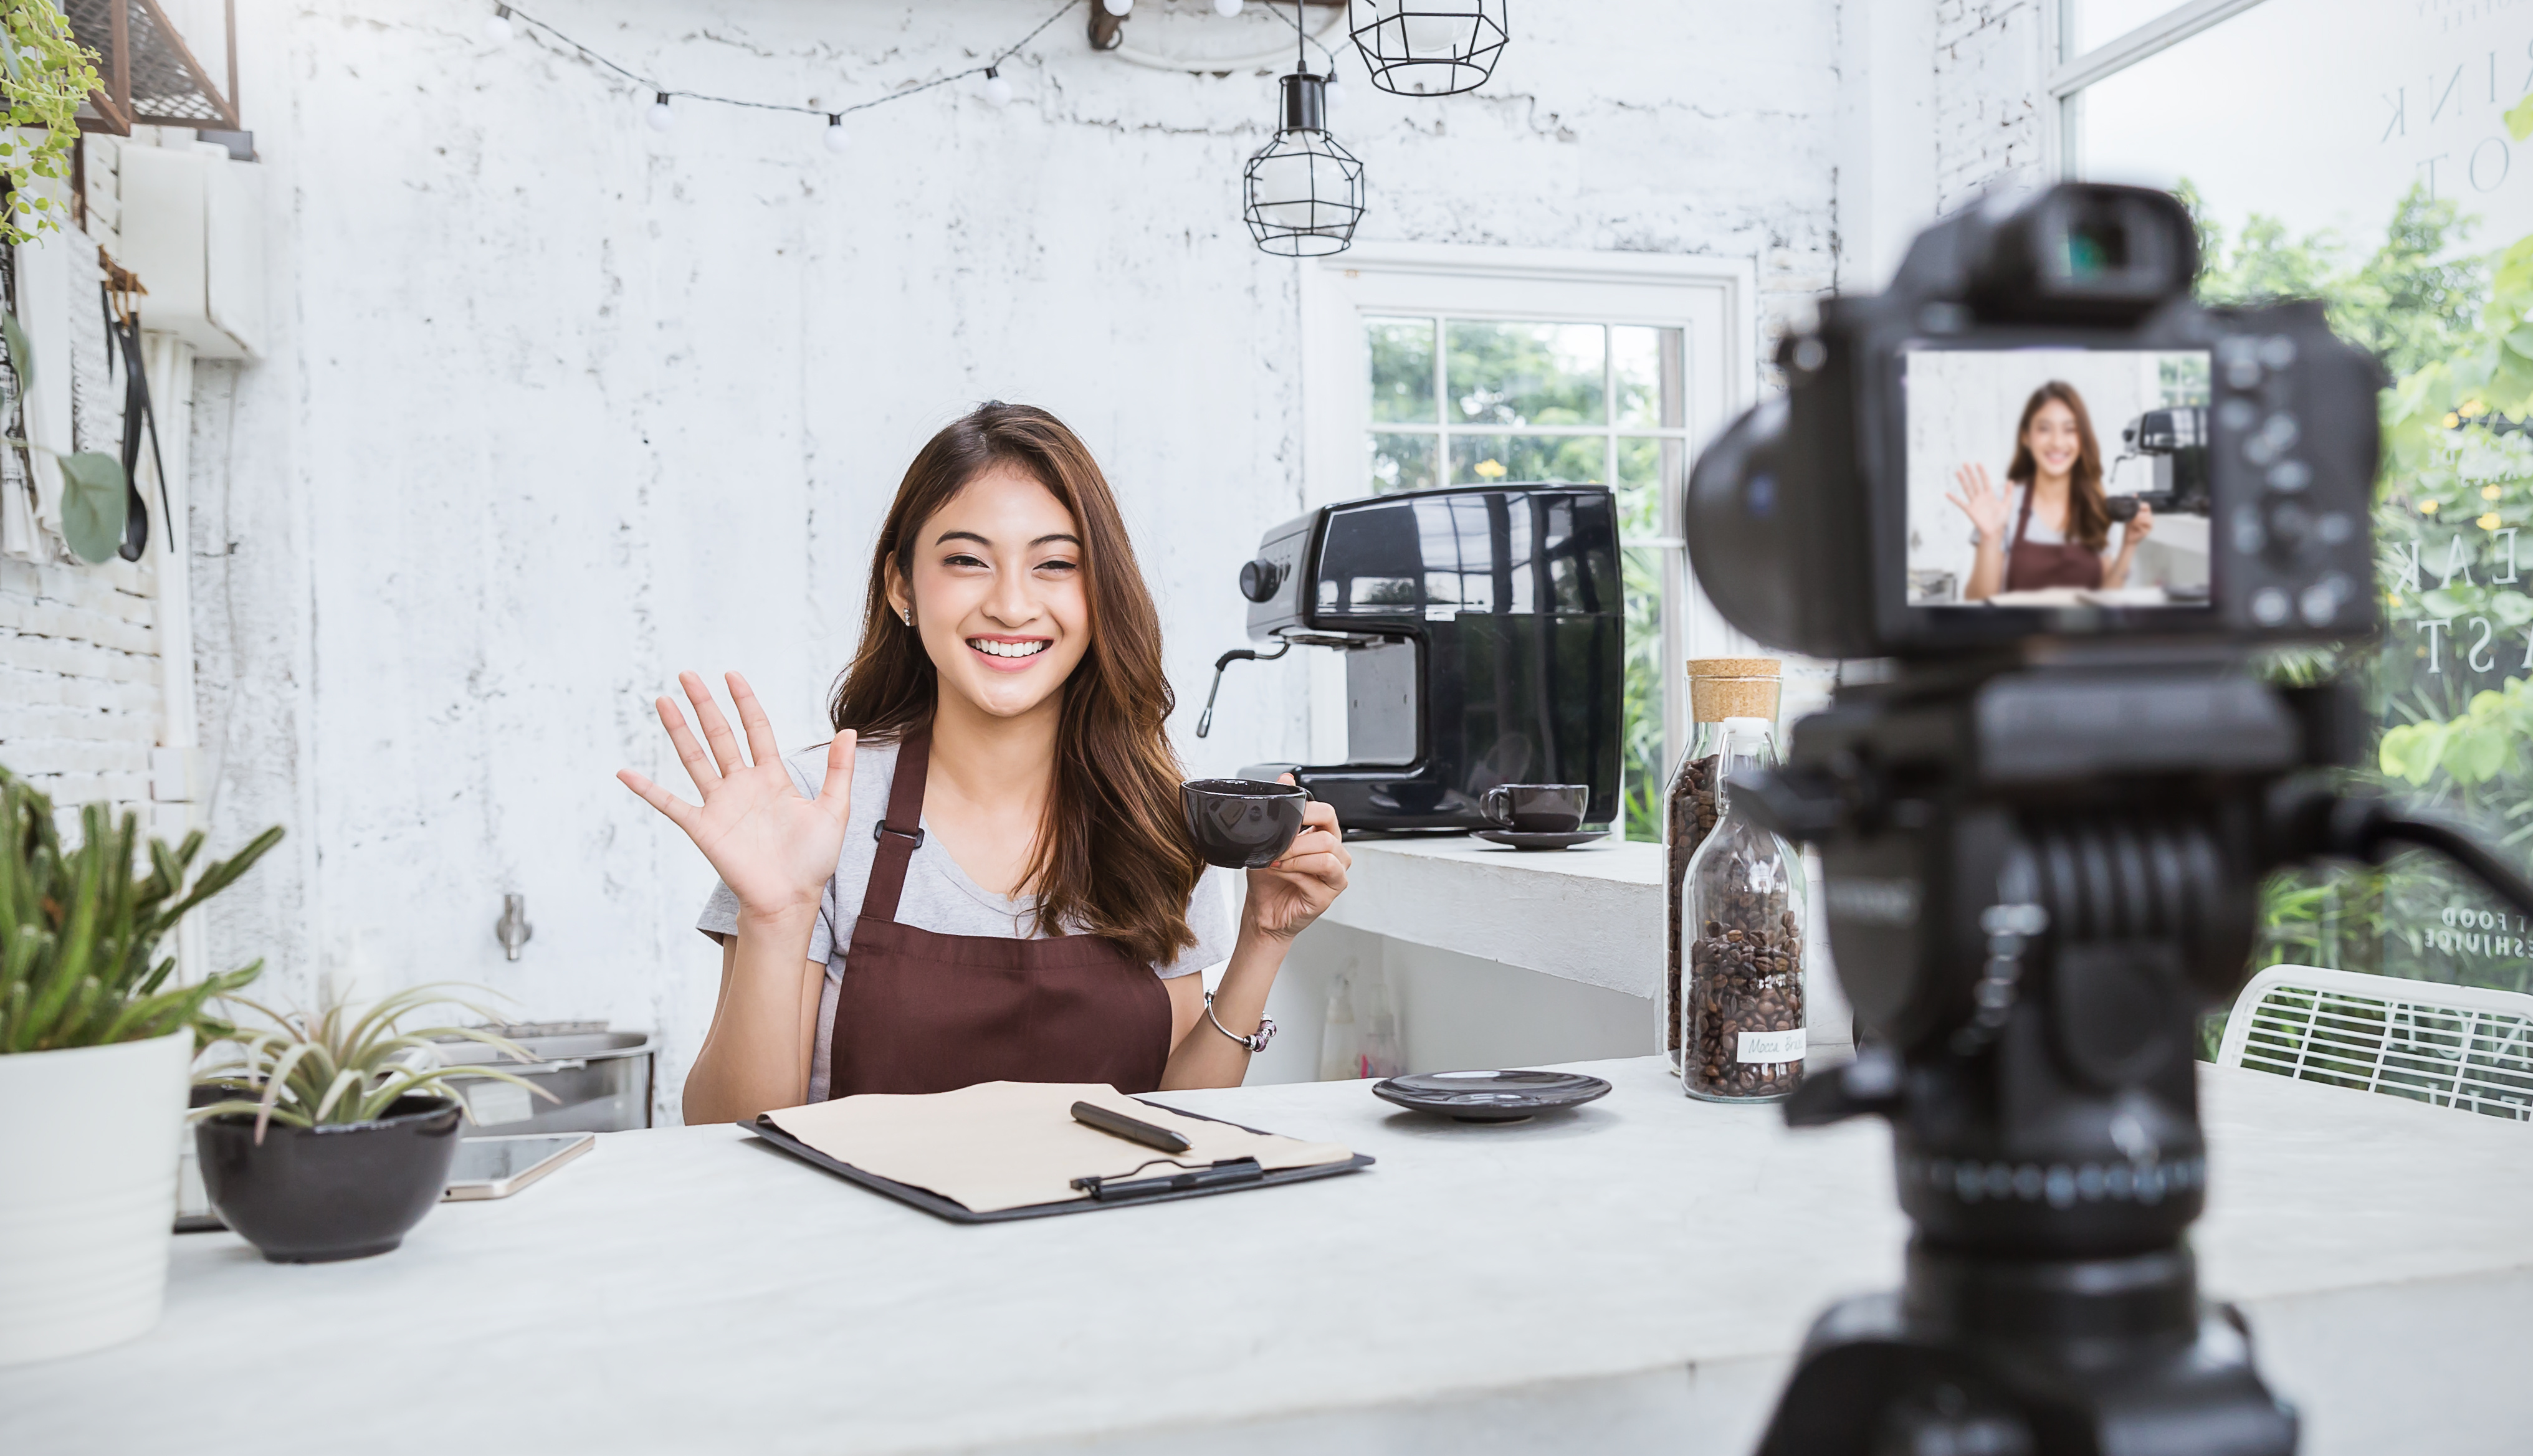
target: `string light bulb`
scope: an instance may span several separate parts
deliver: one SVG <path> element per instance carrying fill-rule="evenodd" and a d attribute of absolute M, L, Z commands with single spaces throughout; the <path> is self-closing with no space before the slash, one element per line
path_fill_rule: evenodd
<path fill-rule="evenodd" d="M 1101 0 L 1103 10 L 1112 17 L 1123 18 L 1130 15 L 1136 0 Z"/>
<path fill-rule="evenodd" d="M 486 20 L 483 27 L 483 31 L 486 41 L 495 46 L 506 45 L 514 36 L 514 28 L 510 19 L 511 11 L 507 5 L 497 6 L 495 13 Z"/>
<path fill-rule="evenodd" d="M 1213 0 L 1213 9 L 1218 16 L 1227 19 L 1240 15 L 1244 7 L 1245 0 Z"/>
<path fill-rule="evenodd" d="M 676 122 L 669 91 L 660 91 L 655 94 L 655 101 L 647 111 L 646 122 L 654 132 L 666 133 L 672 130 Z"/>
<path fill-rule="evenodd" d="M 991 106 L 999 109 L 1009 105 L 1014 98 L 1013 88 L 1008 81 L 1000 76 L 998 68 L 989 66 L 986 70 L 982 92 L 984 100 Z"/>
<path fill-rule="evenodd" d="M 830 114 L 824 138 L 824 146 L 832 153 L 843 153 L 849 149 L 851 143 L 850 136 L 842 125 L 840 114 Z"/>

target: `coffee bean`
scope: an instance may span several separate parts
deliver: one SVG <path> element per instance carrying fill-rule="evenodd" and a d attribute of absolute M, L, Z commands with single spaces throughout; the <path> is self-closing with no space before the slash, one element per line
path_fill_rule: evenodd
<path fill-rule="evenodd" d="M 1664 811 L 1668 886 L 1666 976 L 1663 1000 L 1665 1027 L 1662 1044 L 1677 1064 L 1681 1050 L 1679 1008 L 1681 1004 L 1684 953 L 1680 891 L 1687 864 L 1720 818 L 1716 792 L 1719 759 L 1715 755 L 1684 761 L 1669 788 Z M 1706 933 L 1711 938 L 1721 933 L 1722 927 L 1710 924 Z"/>

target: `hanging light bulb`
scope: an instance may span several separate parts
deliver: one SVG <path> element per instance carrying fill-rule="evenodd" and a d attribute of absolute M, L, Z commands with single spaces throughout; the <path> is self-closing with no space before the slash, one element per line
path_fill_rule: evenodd
<path fill-rule="evenodd" d="M 1101 0 L 1102 9 L 1112 17 L 1124 18 L 1130 14 L 1135 4 L 1135 0 Z"/>
<path fill-rule="evenodd" d="M 646 113 L 646 121 L 650 128 L 656 132 L 667 133 L 675 126 L 676 118 L 671 106 L 671 94 L 665 90 L 655 93 L 655 101 Z"/>
<path fill-rule="evenodd" d="M 842 126 L 840 114 L 830 114 L 824 138 L 824 146 L 832 153 L 842 153 L 850 149 L 851 137 Z"/>
<path fill-rule="evenodd" d="M 1282 257 L 1321 257 L 1346 250 L 1364 209 L 1365 185 L 1362 163 L 1325 132 L 1325 79 L 1304 72 L 1281 78 L 1282 111 L 1278 135 L 1249 160 L 1244 172 L 1244 218 L 1260 250 Z"/>
<path fill-rule="evenodd" d="M 1224 19 L 1240 15 L 1244 7 L 1244 0 L 1213 0 L 1213 8 L 1216 14 Z"/>
<path fill-rule="evenodd" d="M 497 6 L 495 13 L 485 21 L 483 28 L 484 36 L 489 43 L 496 46 L 505 45 L 515 34 L 509 6 Z"/>
<path fill-rule="evenodd" d="M 1396 94 L 1433 96 L 1471 90 L 1487 81 L 1507 38 L 1506 0 L 1349 0 L 1348 31 L 1376 87 Z"/>
<path fill-rule="evenodd" d="M 998 109 L 1005 107 L 1014 99 L 1014 91 L 1009 82 L 1001 77 L 997 67 L 987 67 L 982 91 L 983 97 L 988 104 Z"/>
<path fill-rule="evenodd" d="M 1331 117 L 1343 100 L 1340 76 L 1336 75 L 1331 67 L 1329 74 L 1323 78 L 1323 91 L 1324 103 L 1328 113 Z"/>

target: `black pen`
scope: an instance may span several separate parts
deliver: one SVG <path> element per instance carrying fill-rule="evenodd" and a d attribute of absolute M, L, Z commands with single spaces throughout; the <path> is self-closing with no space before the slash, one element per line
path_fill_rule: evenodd
<path fill-rule="evenodd" d="M 1075 1101 L 1070 1112 L 1075 1120 L 1108 1134 L 1168 1153 L 1186 1152 L 1192 1145 L 1188 1139 L 1174 1132 L 1086 1101 Z"/>

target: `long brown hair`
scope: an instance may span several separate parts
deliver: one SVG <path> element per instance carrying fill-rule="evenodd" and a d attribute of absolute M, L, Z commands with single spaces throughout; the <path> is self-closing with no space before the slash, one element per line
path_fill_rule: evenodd
<path fill-rule="evenodd" d="M 917 634 L 901 623 L 888 599 L 887 565 L 893 558 L 910 583 L 921 526 L 971 483 L 996 465 L 1014 468 L 1036 480 L 1070 511 L 1080 531 L 1090 629 L 1087 654 L 1062 685 L 1054 784 L 1025 883 L 1034 888 L 1040 933 L 1078 931 L 1112 938 L 1138 960 L 1165 964 L 1195 943 L 1185 910 L 1204 867 L 1180 821 L 1180 767 L 1164 729 L 1176 700 L 1164 673 L 1158 619 L 1110 488 L 1088 447 L 1062 421 L 1040 409 L 992 401 L 944 428 L 915 455 L 899 488 L 876 542 L 859 647 L 831 693 L 832 724 L 874 740 L 898 739 L 932 719 L 938 691 L 937 672 Z"/>
<path fill-rule="evenodd" d="M 2053 379 L 2037 387 L 2028 400 L 2016 430 L 2016 451 L 2006 477 L 2031 491 L 2036 475 L 2036 461 L 2026 440 L 2032 419 L 2043 405 L 2054 400 L 2065 405 L 2073 415 L 2081 448 L 2071 471 L 2067 518 L 2063 534 L 2068 541 L 2097 552 L 2106 546 L 2110 520 L 2102 485 L 2103 470 L 2098 443 L 2081 395 L 2070 383 Z"/>

